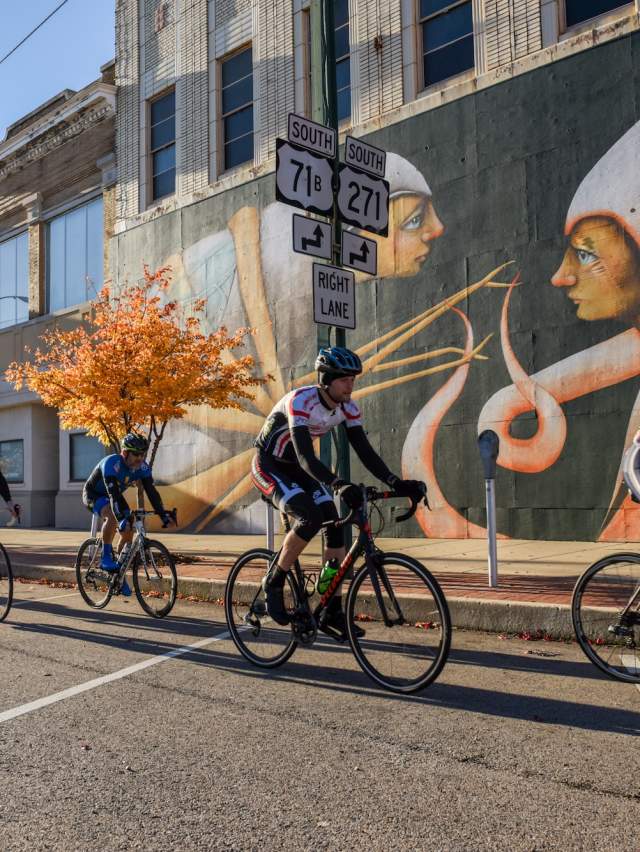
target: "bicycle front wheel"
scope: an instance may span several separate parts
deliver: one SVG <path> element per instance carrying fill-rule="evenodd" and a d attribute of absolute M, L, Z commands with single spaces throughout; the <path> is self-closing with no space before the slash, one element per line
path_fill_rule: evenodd
<path fill-rule="evenodd" d="M 383 556 L 374 569 L 366 565 L 355 576 L 347 593 L 346 606 L 347 631 L 352 650 L 361 668 L 378 684 L 389 690 L 403 694 L 417 692 L 433 682 L 443 668 L 448 655 L 451 639 L 451 624 L 447 602 L 435 578 L 417 561 L 401 554 L 390 553 Z M 365 629 L 365 637 L 355 636 L 355 624 Z"/>
<path fill-rule="evenodd" d="M 9 557 L 3 545 L 0 543 L 0 621 L 4 620 L 7 616 L 11 608 L 13 596 L 13 577 L 11 565 Z"/>
<path fill-rule="evenodd" d="M 574 589 L 572 600 L 572 619 L 577 640 L 585 655 L 601 670 L 611 677 L 628 683 L 640 683 L 640 555 L 633 553 L 617 553 L 601 559 L 588 568 L 578 580 Z"/>
<path fill-rule="evenodd" d="M 297 646 L 290 625 L 282 626 L 271 619 L 267 612 L 265 596 L 261 583 L 274 556 L 273 551 L 258 548 L 248 551 L 239 558 L 230 571 L 225 590 L 225 614 L 229 630 L 234 643 L 243 656 L 253 664 L 265 668 L 274 668 L 281 665 L 289 659 Z M 290 579 L 288 585 L 285 589 L 285 605 L 289 608 L 294 600 Z"/>
<path fill-rule="evenodd" d="M 134 590 L 140 605 L 147 614 L 157 618 L 164 617 L 170 612 L 174 605 L 177 593 L 177 577 L 174 559 L 166 547 L 157 541 L 146 539 L 142 551 L 136 554 L 132 570 Z"/>
<path fill-rule="evenodd" d="M 102 539 L 91 538 L 84 541 L 79 549 L 76 559 L 75 569 L 78 588 L 83 599 L 91 608 L 105 608 L 113 593 L 111 582 L 112 575 L 99 568 L 102 554 Z"/>

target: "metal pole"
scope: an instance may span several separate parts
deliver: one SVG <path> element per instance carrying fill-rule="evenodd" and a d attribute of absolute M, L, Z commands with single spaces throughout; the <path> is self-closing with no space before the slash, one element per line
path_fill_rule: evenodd
<path fill-rule="evenodd" d="M 495 589 L 498 585 L 497 562 L 497 540 L 496 517 L 495 492 L 495 479 L 485 479 L 486 497 L 487 523 L 488 549 L 488 578 L 490 587 Z"/>
<path fill-rule="evenodd" d="M 266 528 L 267 548 L 273 552 L 275 549 L 275 541 L 274 537 L 275 531 L 275 512 L 273 507 L 269 502 L 266 506 Z"/>

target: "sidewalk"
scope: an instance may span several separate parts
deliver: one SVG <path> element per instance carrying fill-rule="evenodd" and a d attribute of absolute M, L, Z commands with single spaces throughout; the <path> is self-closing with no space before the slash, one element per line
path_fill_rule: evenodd
<path fill-rule="evenodd" d="M 607 554 L 635 548 L 623 543 L 510 540 L 498 542 L 498 589 L 488 587 L 487 548 L 485 540 L 450 540 L 415 538 L 396 539 L 380 537 L 377 541 L 382 550 L 404 552 L 424 563 L 440 581 L 449 603 L 455 627 L 510 633 L 541 632 L 557 638 L 571 636 L 570 601 L 575 580 L 589 564 Z M 152 533 L 176 555 L 180 594 L 216 601 L 222 597 L 228 570 L 238 555 L 249 548 L 266 546 L 265 536 L 231 535 L 195 535 Z M 87 536 L 87 532 L 41 529 L 2 528 L 0 540 L 8 548 L 16 577 L 75 582 L 74 559 L 78 546 Z M 320 543 L 318 539 L 309 546 L 307 564 L 312 571 L 318 568 L 320 560 Z"/>

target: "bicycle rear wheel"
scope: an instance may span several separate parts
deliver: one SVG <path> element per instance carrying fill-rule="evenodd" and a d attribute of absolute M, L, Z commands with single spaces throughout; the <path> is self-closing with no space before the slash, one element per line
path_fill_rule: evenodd
<path fill-rule="evenodd" d="M 640 683 L 640 554 L 630 553 L 617 553 L 601 559 L 588 568 L 578 580 L 574 589 L 572 600 L 572 619 L 577 640 L 582 650 L 592 663 L 612 678 L 629 683 Z"/>
<path fill-rule="evenodd" d="M 446 600 L 435 578 L 417 561 L 401 554 L 385 554 L 374 572 L 366 565 L 356 574 L 347 593 L 346 606 L 347 632 L 352 649 L 360 666 L 375 682 L 389 690 L 403 694 L 417 692 L 435 680 L 446 662 L 451 640 L 451 622 Z M 358 639 L 354 630 L 355 623 L 366 630 L 365 636 Z M 378 589 L 384 608 L 382 612 L 377 593 Z"/>
<path fill-rule="evenodd" d="M 275 668 L 288 660 L 297 646 L 290 625 L 280 626 L 268 616 L 265 598 L 261 583 L 274 556 L 273 551 L 258 548 L 248 551 L 239 558 L 230 571 L 225 590 L 225 615 L 231 636 L 240 653 L 253 664 L 265 668 Z M 290 580 L 285 589 L 285 604 L 292 607 L 293 595 Z"/>
<path fill-rule="evenodd" d="M 11 608 L 13 596 L 13 577 L 11 565 L 9 557 L 3 545 L 0 543 L 0 621 L 4 620 L 7 616 Z"/>
<path fill-rule="evenodd" d="M 174 559 L 166 547 L 157 541 L 146 539 L 144 543 L 143 556 L 139 550 L 135 557 L 132 571 L 135 594 L 143 610 L 152 617 L 161 618 L 169 614 L 175 603 L 177 592 L 177 577 Z"/>
<path fill-rule="evenodd" d="M 92 608 L 104 608 L 112 597 L 113 589 L 111 582 L 113 575 L 101 569 L 100 564 L 102 553 L 102 539 L 90 538 L 82 543 L 77 554 L 75 568 L 78 588 L 83 599 Z"/>

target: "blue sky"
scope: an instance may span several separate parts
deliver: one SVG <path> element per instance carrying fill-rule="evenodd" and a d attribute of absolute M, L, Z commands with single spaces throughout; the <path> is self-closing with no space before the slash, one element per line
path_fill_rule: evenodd
<path fill-rule="evenodd" d="M 64 6 L 0 66 L 0 140 L 4 138 L 8 126 L 65 88 L 78 90 L 100 76 L 100 66 L 115 56 L 115 27 L 114 18 L 115 0 L 69 0 Z M 62 0 L 0 0 L 1 17 L 0 36 L 0 58 L 9 51 L 52 11 Z"/>

